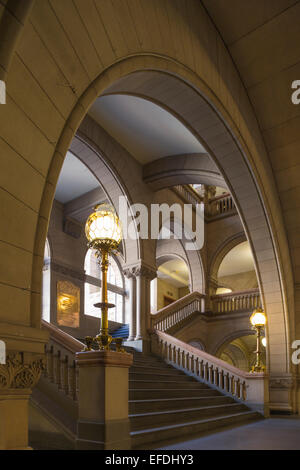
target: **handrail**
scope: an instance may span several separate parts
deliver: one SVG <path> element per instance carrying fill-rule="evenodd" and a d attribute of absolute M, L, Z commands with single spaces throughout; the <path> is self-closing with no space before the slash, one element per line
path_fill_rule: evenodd
<path fill-rule="evenodd" d="M 222 313 L 238 311 L 246 311 L 261 307 L 260 291 L 256 288 L 243 291 L 239 291 L 211 296 L 212 308 L 214 313 Z"/>
<path fill-rule="evenodd" d="M 268 379 L 266 373 L 248 373 L 237 368 L 217 358 L 161 331 L 152 330 L 151 341 L 152 352 L 160 356 L 167 362 L 189 374 L 226 394 L 246 403 L 247 405 L 263 414 L 265 413 L 265 408 L 268 401 L 268 388 L 267 383 Z"/>
<path fill-rule="evenodd" d="M 172 188 L 181 198 L 182 198 L 190 203 L 195 205 L 203 202 L 203 198 L 191 187 L 187 185 L 177 185 Z"/>
<path fill-rule="evenodd" d="M 195 291 L 173 302 L 169 305 L 159 310 L 155 314 L 151 313 L 151 328 L 155 328 L 161 331 L 165 331 L 169 329 L 182 321 L 194 313 L 203 311 L 203 300 L 205 297 L 205 295 Z"/>
<path fill-rule="evenodd" d="M 59 328 L 54 325 L 49 323 L 44 320 L 42 320 L 42 328 L 44 328 L 48 330 L 50 334 L 50 338 L 52 339 L 59 344 L 69 351 L 75 354 L 77 352 L 81 351 L 85 345 L 85 344 L 81 342 L 67 333 L 59 329 Z"/>

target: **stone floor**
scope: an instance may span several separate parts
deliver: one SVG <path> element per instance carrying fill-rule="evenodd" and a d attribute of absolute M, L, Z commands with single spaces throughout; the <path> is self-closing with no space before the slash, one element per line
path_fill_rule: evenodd
<path fill-rule="evenodd" d="M 164 450 L 180 449 L 185 450 L 279 450 L 300 450 L 300 417 L 281 417 L 271 418 L 248 424 L 235 428 L 222 431 L 194 439 L 160 448 Z"/>

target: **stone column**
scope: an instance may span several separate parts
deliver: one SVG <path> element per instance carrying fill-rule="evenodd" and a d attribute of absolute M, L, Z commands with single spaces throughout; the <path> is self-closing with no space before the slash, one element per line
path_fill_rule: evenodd
<path fill-rule="evenodd" d="M 129 304 L 130 302 L 129 311 L 129 334 L 128 341 L 133 341 L 136 335 L 136 281 L 135 277 L 130 269 L 126 269 L 124 270 L 124 274 L 129 280 Z"/>
<path fill-rule="evenodd" d="M 128 370 L 132 363 L 132 355 L 124 352 L 104 351 L 89 351 L 76 353 L 76 362 L 79 369 L 79 394 L 78 401 L 79 409 L 77 429 L 77 449 L 92 450 L 125 450 L 131 448 L 130 437 L 130 425 L 128 415 L 128 401 L 129 397 L 128 388 Z"/>
<path fill-rule="evenodd" d="M 147 330 L 151 327 L 150 322 L 150 313 L 151 309 L 150 300 L 150 281 L 156 277 L 156 271 L 148 267 L 141 265 L 143 266 L 136 267 L 134 271 L 135 272 L 137 285 L 136 287 L 137 293 L 136 325 L 136 336 L 135 340 L 142 340 L 147 338 Z"/>
<path fill-rule="evenodd" d="M 0 365 L 0 450 L 22 450 L 29 449 L 28 444 L 28 406 L 31 390 L 39 380 L 44 364 L 42 356 L 36 356 L 29 353 L 10 353 L 6 359 L 6 363 Z"/>

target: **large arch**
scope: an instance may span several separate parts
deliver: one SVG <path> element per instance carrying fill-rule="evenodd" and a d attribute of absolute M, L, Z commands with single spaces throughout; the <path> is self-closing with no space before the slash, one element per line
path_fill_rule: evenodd
<path fill-rule="evenodd" d="M 289 348 L 288 313 L 285 299 L 282 273 L 283 269 L 274 243 L 276 235 L 271 225 L 272 221 L 266 211 L 267 203 L 262 198 L 262 189 L 259 185 L 259 181 L 255 174 L 256 167 L 251 167 L 251 162 L 247 153 L 242 147 L 233 131 L 217 109 L 203 97 L 202 93 L 185 80 L 179 78 L 170 72 L 150 71 L 137 71 L 138 58 L 135 58 L 133 71 L 125 74 L 121 64 L 115 66 L 113 82 L 108 88 L 107 76 L 99 78 L 93 85 L 101 92 L 132 92 L 138 86 L 140 96 L 152 99 L 168 109 L 181 118 L 201 142 L 217 165 L 231 191 L 246 231 L 258 268 L 258 275 L 264 304 L 269 318 L 270 338 L 273 338 L 273 345 L 270 340 L 270 358 L 273 350 L 276 360 L 271 368 L 275 367 L 276 373 L 286 373 L 290 370 L 289 355 Z M 58 148 L 51 165 L 55 168 L 56 178 L 62 162 L 62 147 L 65 151 L 70 129 L 66 128 L 58 144 Z M 82 108 L 70 116 L 70 126 L 76 117 L 78 123 L 78 111 L 82 120 L 84 112 Z M 173 63 L 159 59 L 160 67 L 164 61 L 166 68 L 172 68 Z M 86 100 L 88 95 L 90 104 L 93 100 L 87 91 L 81 99 Z M 50 168 L 50 180 L 55 177 Z M 85 121 L 80 127 L 81 131 L 85 129 Z M 172 90 L 172 94 L 166 93 L 167 89 Z M 207 128 L 207 119 L 211 123 Z M 131 66 L 133 59 L 128 59 Z M 266 250 L 268 254 L 267 260 L 265 256 Z M 274 302 L 274 294 L 278 300 Z M 272 315 L 276 319 L 272 323 Z M 185 103 L 191 104 L 188 108 Z"/>

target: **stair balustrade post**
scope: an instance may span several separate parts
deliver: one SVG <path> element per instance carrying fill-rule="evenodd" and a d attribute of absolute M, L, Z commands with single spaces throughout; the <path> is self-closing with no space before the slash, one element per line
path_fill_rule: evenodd
<path fill-rule="evenodd" d="M 130 433 L 130 424 L 128 416 L 129 398 L 129 368 L 132 364 L 133 356 L 127 353 L 103 350 L 105 351 L 89 351 L 76 353 L 76 364 L 79 370 L 79 386 L 77 431 L 76 448 L 84 450 L 127 450 L 131 448 Z"/>

